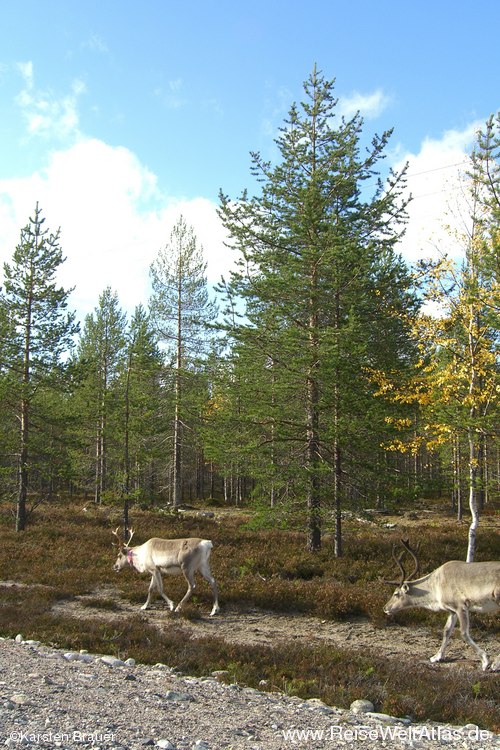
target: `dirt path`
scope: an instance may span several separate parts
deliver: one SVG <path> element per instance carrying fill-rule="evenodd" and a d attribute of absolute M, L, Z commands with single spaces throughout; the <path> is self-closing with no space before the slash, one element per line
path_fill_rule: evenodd
<path fill-rule="evenodd" d="M 195 619 L 190 619 L 173 614 L 158 600 L 151 609 L 144 611 L 121 597 L 119 590 L 114 587 L 102 587 L 89 594 L 57 602 L 53 607 L 54 613 L 69 615 L 81 618 L 110 620 L 131 615 L 139 615 L 160 628 L 164 628 L 174 621 L 190 632 L 193 637 L 210 637 L 221 638 L 233 643 L 253 645 L 272 645 L 281 641 L 298 640 L 311 644 L 318 643 L 327 643 L 337 647 L 375 652 L 388 658 L 413 657 L 412 662 L 434 668 L 429 662 L 429 657 L 438 650 L 445 619 L 445 615 L 436 615 L 436 627 L 406 626 L 390 623 L 385 627 L 377 628 L 367 619 L 361 618 L 344 622 L 330 621 L 299 614 L 282 614 L 250 608 L 223 607 L 218 615 L 212 618 L 205 615 Z M 478 660 L 472 650 L 463 643 L 457 630 L 447 650 L 447 660 L 438 667 L 445 668 L 458 664 L 476 673 L 480 667 Z M 475 637 L 492 657 L 499 653 L 499 641 L 493 634 L 476 631 Z M 99 601 L 113 603 L 113 609 L 99 607 Z"/>

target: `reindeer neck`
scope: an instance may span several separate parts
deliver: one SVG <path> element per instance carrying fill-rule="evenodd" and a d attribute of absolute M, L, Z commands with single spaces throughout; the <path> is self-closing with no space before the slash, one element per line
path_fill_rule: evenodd
<path fill-rule="evenodd" d="M 416 606 L 432 609 L 435 603 L 435 596 L 432 585 L 432 579 L 433 573 L 430 573 L 408 582 L 410 589 L 411 595 L 419 600 Z"/>
<path fill-rule="evenodd" d="M 426 574 L 415 579 L 410 579 L 408 582 L 411 586 L 420 584 L 425 583 L 430 579 L 433 574 L 433 572 Z"/>

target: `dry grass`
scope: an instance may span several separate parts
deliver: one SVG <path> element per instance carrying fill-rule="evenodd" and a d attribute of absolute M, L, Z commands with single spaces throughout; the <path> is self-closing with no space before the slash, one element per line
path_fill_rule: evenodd
<path fill-rule="evenodd" d="M 0 634 L 12 637 L 18 632 L 57 646 L 133 657 L 148 664 L 162 661 L 190 674 L 205 674 L 216 669 L 228 669 L 232 680 L 255 686 L 264 678 L 270 687 L 307 697 L 319 697 L 333 705 L 346 706 L 356 698 L 370 696 L 379 711 L 459 724 L 470 722 L 498 731 L 498 675 L 477 673 L 473 676 L 460 669 L 413 671 L 409 661 L 388 660 L 376 655 L 290 641 L 271 647 L 230 644 L 217 638 L 191 639 L 179 621 L 162 632 L 139 617 L 113 618 L 114 600 L 92 595 L 97 586 L 118 585 L 128 600 L 143 604 L 146 582 L 139 576 L 116 577 L 112 570 L 114 552 L 110 530 L 119 524 L 120 508 L 82 510 L 81 503 L 41 506 L 26 532 L 15 534 L 9 508 L 0 505 L 0 527 L 2 531 L 2 578 L 28 586 L 3 586 L 0 607 Z M 385 622 L 381 610 L 388 593 L 382 579 L 395 577 L 390 555 L 394 533 L 353 522 L 346 526 L 346 558 L 335 560 L 328 545 L 316 555 L 305 551 L 302 534 L 282 531 L 253 531 L 242 527 L 241 517 L 223 514 L 220 519 L 177 517 L 133 508 L 137 544 L 152 536 L 202 536 L 214 540 L 213 566 L 222 594 L 222 603 L 312 614 L 328 619 L 346 619 L 360 614 L 369 617 L 376 626 Z M 427 524 L 423 532 L 422 567 L 428 571 L 446 559 L 463 558 L 468 528 L 451 523 L 444 526 Z M 54 601 L 88 593 L 87 605 L 108 610 L 109 619 L 91 620 L 57 616 L 51 610 Z M 498 532 L 483 530 L 480 536 L 478 559 L 498 558 Z M 169 595 L 178 600 L 185 591 L 185 583 L 178 577 L 169 579 Z M 400 618 L 408 623 L 426 621 L 430 615 L 416 610 Z M 211 603 L 208 587 L 201 587 L 198 601 L 204 609 Z M 481 628 L 496 631 L 495 618 L 481 619 Z M 187 616 L 195 619 L 200 611 L 197 604 L 189 608 Z"/>

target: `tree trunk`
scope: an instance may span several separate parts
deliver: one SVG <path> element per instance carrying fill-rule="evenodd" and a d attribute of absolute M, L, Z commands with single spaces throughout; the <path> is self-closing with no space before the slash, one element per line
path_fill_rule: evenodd
<path fill-rule="evenodd" d="M 124 500 L 124 534 L 126 539 L 128 535 L 129 523 L 129 509 L 130 487 L 130 457 L 129 440 L 130 418 L 130 381 L 132 365 L 132 351 L 130 350 L 128 359 L 128 363 L 126 376 L 125 399 L 125 404 L 124 447 L 124 482 L 123 486 Z"/>
<path fill-rule="evenodd" d="M 175 405 L 174 428 L 174 441 L 173 472 L 173 506 L 177 507 L 181 505 L 182 501 L 181 462 L 181 427 L 179 401 L 180 397 L 180 375 L 177 369 L 176 378 L 175 397 L 176 401 Z"/>
<path fill-rule="evenodd" d="M 335 557 L 341 557 L 343 552 L 342 545 L 342 520 L 341 513 L 342 507 L 341 484 L 341 475 L 342 469 L 339 436 L 340 402 L 339 393 L 340 371 L 338 362 L 335 368 L 335 381 L 333 387 L 334 402 L 333 411 L 334 433 L 333 458 L 333 482 L 335 522 L 334 539 L 334 553 Z M 339 334 L 341 317 L 340 312 L 340 294 L 337 289 L 335 296 L 335 330 Z"/>
<path fill-rule="evenodd" d="M 310 337 L 312 364 L 307 383 L 307 430 L 306 463 L 308 472 L 307 485 L 307 504 L 309 512 L 308 535 L 308 548 L 314 551 L 321 548 L 321 504 L 319 470 L 319 460 L 320 456 L 319 443 L 319 413 L 318 408 L 319 394 L 315 371 L 317 360 L 317 346 L 314 316 L 312 316 L 310 324 Z"/>
<path fill-rule="evenodd" d="M 16 531 L 21 531 L 25 529 L 27 517 L 26 505 L 27 501 L 29 477 L 28 469 L 29 447 L 29 407 L 28 390 L 30 383 L 31 335 L 32 329 L 32 312 L 33 300 L 32 291 L 30 291 L 27 309 L 23 359 L 22 393 L 20 409 L 20 451 L 19 460 L 18 493 L 16 513 Z"/>
<path fill-rule="evenodd" d="M 28 446 L 29 424 L 28 416 L 29 408 L 27 399 L 22 399 L 21 406 L 21 444 L 19 460 L 18 493 L 16 515 L 16 531 L 24 531 L 26 524 L 26 520 L 27 514 L 26 507 L 28 487 Z"/>
<path fill-rule="evenodd" d="M 213 499 L 215 494 L 215 474 L 213 462 L 211 460 L 210 465 L 210 498 Z"/>
<path fill-rule="evenodd" d="M 461 470 L 460 441 L 457 433 L 453 438 L 453 480 L 454 484 L 453 493 L 453 508 L 456 512 L 457 520 L 461 522 L 463 512 L 462 493 Z"/>
<path fill-rule="evenodd" d="M 105 452 L 104 441 L 105 419 L 104 411 L 102 412 L 99 418 L 96 437 L 96 459 L 95 482 L 94 500 L 96 504 L 100 504 L 102 500 L 102 495 L 104 487 L 104 450 Z M 104 405 L 102 403 L 101 406 L 102 410 L 104 410 Z"/>
<path fill-rule="evenodd" d="M 175 386 L 174 438 L 173 473 L 173 506 L 178 507 L 182 502 L 182 480 L 181 476 L 182 464 L 182 437 L 181 414 L 181 398 L 182 394 L 181 381 L 182 351 L 182 277 L 181 268 L 179 268 L 177 297 L 177 314 L 176 363 Z"/>
<path fill-rule="evenodd" d="M 478 466 L 478 454 L 477 437 L 474 433 L 473 429 L 469 428 L 468 432 L 469 452 L 469 505 L 471 513 L 471 520 L 468 537 L 467 562 L 473 562 L 475 553 L 476 533 L 479 522 L 478 495 L 477 488 Z"/>
<path fill-rule="evenodd" d="M 334 447 L 334 492 L 335 514 L 334 553 L 335 557 L 341 557 L 343 553 L 342 542 L 341 490 L 341 453 L 337 438 Z"/>
<path fill-rule="evenodd" d="M 478 479 L 477 496 L 478 508 L 481 513 L 484 510 L 485 502 L 485 492 L 486 480 L 485 476 L 486 456 L 486 443 L 484 434 L 480 434 L 478 440 L 478 454 L 477 458 L 478 464 Z M 483 385 L 481 382 L 480 385 L 482 391 Z"/>
<path fill-rule="evenodd" d="M 469 427 L 467 432 L 469 448 L 469 504 L 471 515 L 471 520 L 468 537 L 467 562 L 473 562 L 475 553 L 476 533 L 479 522 L 478 493 L 478 480 L 480 453 L 478 436 L 474 428 L 477 417 L 477 410 L 474 404 L 477 394 L 478 378 L 476 364 L 476 332 L 479 328 L 478 317 L 472 304 L 470 308 L 469 333 L 470 378 L 469 388 L 472 404 L 469 411 Z"/>

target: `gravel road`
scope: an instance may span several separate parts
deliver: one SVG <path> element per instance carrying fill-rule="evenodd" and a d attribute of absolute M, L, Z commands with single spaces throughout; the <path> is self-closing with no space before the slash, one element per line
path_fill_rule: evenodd
<path fill-rule="evenodd" d="M 329 707 L 317 700 L 306 700 L 222 683 L 214 676 L 195 678 L 175 673 L 165 665 L 147 666 L 118 660 L 113 657 L 60 651 L 19 637 L 15 640 L 0 639 L 0 744 L 13 748 L 41 748 L 127 750 L 152 747 L 168 750 L 275 750 L 298 748 L 313 750 L 344 748 L 375 750 L 382 748 L 423 750 L 432 749 L 500 750 L 500 737 L 471 725 L 459 727 L 437 724 L 422 725 L 371 712 L 369 704 L 351 706 L 349 711 Z"/>

